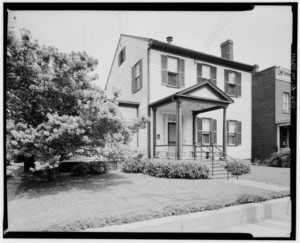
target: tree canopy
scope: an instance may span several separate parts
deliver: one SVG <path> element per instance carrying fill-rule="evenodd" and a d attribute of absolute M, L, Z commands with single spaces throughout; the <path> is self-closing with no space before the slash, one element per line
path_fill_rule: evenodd
<path fill-rule="evenodd" d="M 117 95 L 111 100 L 107 99 L 105 92 L 91 83 L 98 78 L 94 71 L 99 62 L 84 52 L 61 53 L 57 48 L 39 45 L 32 37 L 28 30 L 22 30 L 20 40 L 13 31 L 9 31 L 7 43 L 6 93 L 7 137 L 7 160 L 11 161 L 18 155 L 33 156 L 39 163 L 50 166 L 67 157 L 76 153 L 81 154 L 109 157 L 116 157 L 121 156 L 122 147 L 126 146 L 132 139 L 132 134 L 138 130 L 144 128 L 148 120 L 145 116 L 130 122 L 124 121 L 118 107 L 116 99 Z"/>

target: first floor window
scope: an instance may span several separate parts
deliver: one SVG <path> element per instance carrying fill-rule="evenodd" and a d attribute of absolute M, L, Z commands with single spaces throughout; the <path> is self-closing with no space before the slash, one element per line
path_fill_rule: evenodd
<path fill-rule="evenodd" d="M 230 121 L 229 124 L 228 139 L 228 145 L 235 145 L 236 143 L 236 122 L 234 121 Z"/>
<path fill-rule="evenodd" d="M 216 121 L 215 119 L 207 118 L 197 118 L 197 143 L 200 144 L 205 145 L 216 144 L 217 140 L 216 131 L 217 130 Z"/>
<path fill-rule="evenodd" d="M 227 142 L 229 146 L 234 146 L 241 145 L 241 122 L 233 120 L 229 120 L 231 121 L 227 121 Z"/>

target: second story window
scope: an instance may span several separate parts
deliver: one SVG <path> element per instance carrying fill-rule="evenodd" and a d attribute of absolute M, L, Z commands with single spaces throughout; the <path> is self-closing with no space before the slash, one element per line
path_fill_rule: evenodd
<path fill-rule="evenodd" d="M 283 112 L 285 113 L 289 113 L 289 93 L 285 92 L 283 94 Z"/>
<path fill-rule="evenodd" d="M 177 82 L 178 78 L 178 59 L 172 58 L 168 58 L 167 68 L 168 74 L 168 85 L 177 87 L 178 86 Z"/>
<path fill-rule="evenodd" d="M 161 58 L 162 78 L 162 84 L 170 87 L 179 88 L 184 88 L 185 84 L 184 75 L 185 68 L 184 64 L 184 60 L 182 59 L 162 55 Z"/>
<path fill-rule="evenodd" d="M 197 83 L 207 80 L 212 82 L 212 83 L 216 85 L 216 75 L 217 77 L 216 67 L 212 66 L 210 66 L 206 64 L 197 63 Z"/>
<path fill-rule="evenodd" d="M 142 59 L 132 67 L 132 93 L 134 93 L 140 90 L 141 89 L 143 84 L 142 79 Z"/>
<path fill-rule="evenodd" d="M 237 98 L 240 97 L 241 97 L 241 73 L 229 70 L 224 70 L 225 91 L 229 96 Z"/>
<path fill-rule="evenodd" d="M 125 61 L 126 57 L 126 51 L 125 46 L 119 53 L 118 60 L 119 66 Z"/>

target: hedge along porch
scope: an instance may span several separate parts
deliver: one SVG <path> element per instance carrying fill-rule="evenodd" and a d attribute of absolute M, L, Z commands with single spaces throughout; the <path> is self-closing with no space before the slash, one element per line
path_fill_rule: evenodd
<path fill-rule="evenodd" d="M 226 112 L 228 105 L 234 102 L 229 96 L 209 81 L 202 81 L 197 84 L 167 97 L 152 103 L 148 106 L 152 109 L 152 153 L 153 157 L 166 158 L 177 158 L 175 159 L 191 158 L 196 159 L 200 152 L 202 158 L 202 149 L 205 147 L 216 147 L 225 156 L 227 152 L 227 132 Z M 216 121 L 212 119 L 208 120 L 208 125 L 212 129 L 208 141 L 202 142 L 202 133 L 201 129 L 202 123 L 200 124 L 201 119 L 197 119 L 197 115 L 203 113 L 216 110 L 223 109 L 223 142 L 218 145 L 216 139 Z M 201 135 L 201 140 L 197 138 Z"/>

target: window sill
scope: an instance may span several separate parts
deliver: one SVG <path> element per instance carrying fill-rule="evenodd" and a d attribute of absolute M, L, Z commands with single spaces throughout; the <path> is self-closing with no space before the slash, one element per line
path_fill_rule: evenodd
<path fill-rule="evenodd" d="M 138 92 L 138 91 L 142 89 L 142 87 L 132 92 L 132 94 L 134 94 Z"/>
<path fill-rule="evenodd" d="M 178 88 L 180 87 L 171 85 L 163 84 L 163 86 L 167 86 L 165 87 L 180 89 Z"/>

